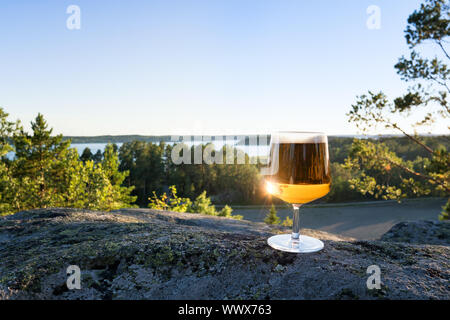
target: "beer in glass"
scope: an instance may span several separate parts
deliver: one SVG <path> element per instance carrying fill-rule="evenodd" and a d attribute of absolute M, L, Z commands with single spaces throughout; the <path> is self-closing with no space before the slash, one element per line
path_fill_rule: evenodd
<path fill-rule="evenodd" d="M 268 239 L 268 244 L 276 249 L 289 252 L 302 253 L 320 251 L 323 247 L 323 242 L 319 240 L 299 233 L 299 206 L 325 196 L 329 192 L 331 180 L 329 167 L 328 143 L 326 134 L 314 132 L 279 132 L 271 136 L 270 166 L 269 173 L 266 177 L 266 188 L 269 193 L 292 205 L 294 210 L 292 234 L 274 236 Z"/>

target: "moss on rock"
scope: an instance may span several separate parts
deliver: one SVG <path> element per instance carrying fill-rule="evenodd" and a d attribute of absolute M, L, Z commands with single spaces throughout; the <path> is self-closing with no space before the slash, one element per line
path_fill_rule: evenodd
<path fill-rule="evenodd" d="M 0 219 L 0 298 L 11 299 L 258 299 L 330 299 L 448 298 L 449 260 L 448 247 L 442 245 L 412 244 L 387 241 L 355 241 L 315 230 L 302 230 L 302 233 L 321 238 L 325 243 L 325 249 L 318 253 L 299 255 L 275 251 L 266 244 L 267 236 L 287 230 L 281 227 L 216 217 L 139 209 L 121 210 L 109 213 L 63 208 L 55 208 L 22 212 Z M 383 290 L 375 292 L 366 288 L 367 266 L 378 264 L 382 270 Z M 68 290 L 66 284 L 66 268 L 70 265 L 78 265 L 82 271 L 82 290 Z"/>

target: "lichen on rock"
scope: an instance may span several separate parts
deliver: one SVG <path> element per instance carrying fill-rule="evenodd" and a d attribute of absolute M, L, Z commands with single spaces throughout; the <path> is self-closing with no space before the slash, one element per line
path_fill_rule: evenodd
<path fill-rule="evenodd" d="M 449 299 L 449 256 L 448 239 L 437 244 L 399 242 L 395 236 L 387 235 L 380 241 L 357 241 L 315 230 L 300 230 L 305 234 L 321 238 L 325 243 L 325 249 L 317 253 L 297 255 L 274 250 L 267 245 L 267 236 L 288 231 L 282 227 L 218 217 L 142 209 L 125 209 L 108 213 L 66 208 L 29 210 L 0 219 L 0 299 L 381 299 Z M 77 264 L 81 270 L 81 290 L 69 290 L 66 285 L 66 267 Z M 382 289 L 367 289 L 367 267 L 371 265 L 378 265 L 381 270 Z"/>

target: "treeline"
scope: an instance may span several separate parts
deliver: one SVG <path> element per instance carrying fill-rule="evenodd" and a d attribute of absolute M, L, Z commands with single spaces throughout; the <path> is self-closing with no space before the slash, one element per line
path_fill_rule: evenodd
<path fill-rule="evenodd" d="M 175 185 L 180 197 L 196 199 L 204 190 L 210 195 L 213 202 L 221 204 L 240 204 L 261 203 L 265 195 L 259 171 L 259 165 L 250 164 L 248 155 L 244 155 L 246 164 L 233 165 L 225 164 L 193 164 L 195 149 L 202 148 L 198 151 L 203 153 L 208 145 L 197 145 L 191 147 L 191 164 L 174 164 L 171 157 L 173 145 L 162 143 L 156 144 L 149 142 L 136 141 L 122 144 L 118 151 L 120 163 L 119 170 L 130 174 L 124 180 L 125 187 L 134 187 L 132 194 L 137 196 L 137 204 L 142 207 L 147 206 L 154 191 L 158 195 L 169 192 L 169 186 Z M 84 161 L 88 160 L 99 161 L 87 147 L 80 156 Z M 234 161 L 237 163 L 239 149 L 232 149 L 234 154 Z"/>
<path fill-rule="evenodd" d="M 346 162 L 350 160 L 350 154 L 355 158 L 355 154 L 359 152 L 360 139 L 352 139 L 346 138 L 330 137 L 329 142 L 332 181 L 330 193 L 321 201 L 332 202 L 339 202 L 369 200 L 379 200 L 376 193 L 366 190 L 365 194 L 355 190 L 362 188 L 357 188 L 353 182 L 356 177 L 364 179 L 365 175 L 370 175 L 376 178 L 382 176 L 386 187 L 401 187 L 404 183 L 403 179 L 408 178 L 408 174 L 397 168 L 391 167 L 381 168 L 384 170 L 370 170 L 364 173 L 350 169 Z M 405 161 L 407 166 L 416 170 L 420 170 L 431 165 L 429 155 L 424 148 L 405 136 L 397 137 L 382 136 L 380 137 L 367 139 L 367 141 L 376 141 L 381 143 Z M 450 141 L 449 136 L 442 136 L 420 136 L 421 141 L 430 147 L 435 150 L 450 150 Z M 403 190 L 403 196 L 410 198 L 418 197 L 418 193 L 413 185 Z M 427 196 L 444 197 L 446 192 L 431 189 L 426 192 Z"/>
<path fill-rule="evenodd" d="M 73 143 L 116 143 L 122 143 L 135 141 L 139 141 L 152 142 L 157 143 L 161 141 L 170 141 L 171 137 L 167 135 L 159 136 L 154 136 L 132 135 L 103 135 L 101 136 L 67 136 L 62 139 L 66 140 L 70 140 L 72 144 Z"/>
<path fill-rule="evenodd" d="M 70 140 L 73 144 L 90 143 L 123 143 L 136 141 L 151 142 L 155 143 L 164 142 L 172 142 L 173 137 L 169 135 L 154 135 L 150 136 L 138 135 L 104 135 L 100 136 L 69 136 L 63 137 L 63 140 Z M 239 143 L 251 144 L 255 145 L 254 141 L 258 141 L 258 135 L 249 135 L 239 136 L 224 135 L 219 138 L 229 141 L 237 139 Z M 195 141 L 202 141 L 204 137 L 200 135 L 188 136 Z M 266 135 L 266 142 L 269 137 L 270 140 L 270 135 Z"/>
<path fill-rule="evenodd" d="M 119 170 L 130 173 L 123 182 L 126 187 L 134 187 L 132 194 L 137 197 L 137 204 L 142 207 L 147 206 L 154 190 L 157 196 L 169 191 L 169 186 L 175 185 L 180 196 L 195 199 L 205 190 L 215 204 L 261 204 L 271 202 L 281 202 L 277 199 L 271 199 L 264 189 L 264 178 L 259 174 L 260 164 L 249 164 L 249 157 L 245 154 L 246 164 L 235 165 L 219 164 L 173 164 L 171 154 L 173 146 L 162 142 L 157 144 L 149 142 L 134 141 L 123 144 L 118 151 L 120 163 Z M 350 180 L 361 173 L 348 169 L 343 165 L 351 150 L 354 139 L 343 137 L 329 137 L 330 164 L 332 183 L 330 193 L 318 202 L 338 202 L 372 200 L 377 199 L 369 193 L 364 195 L 352 188 Z M 422 157 L 423 149 L 405 137 L 383 137 L 383 141 L 391 148 L 411 160 L 412 165 L 424 161 Z M 444 136 L 437 137 L 424 137 L 428 144 L 436 148 L 448 148 L 448 137 Z M 87 147 L 80 158 L 99 161 L 99 154 L 93 154 Z M 191 163 L 194 163 L 193 155 L 199 147 L 203 153 L 207 145 L 197 145 L 191 147 Z M 391 184 L 400 183 L 400 177 L 394 175 L 391 179 Z M 430 192 L 430 196 L 441 196 L 440 192 Z M 408 196 L 415 197 L 412 189 Z M 237 152 L 233 157 L 236 162 Z M 236 152 L 241 149 L 232 149 Z"/>
<path fill-rule="evenodd" d="M 9 122 L 7 114 L 0 107 L 0 215 L 38 207 L 71 207 L 109 210 L 133 206 L 147 207 L 155 195 L 159 197 L 170 192 L 170 186 L 175 186 L 180 198 L 191 199 L 193 203 L 200 204 L 207 203 L 211 197 L 212 204 L 266 204 L 272 202 L 281 202 L 277 199 L 271 199 L 264 189 L 264 178 L 260 174 L 260 164 L 251 164 L 248 155 L 244 154 L 245 164 L 233 165 L 225 164 L 174 164 L 171 155 L 174 145 L 158 142 L 134 141 L 125 143 L 119 148 L 114 144 L 108 144 L 105 149 L 94 154 L 86 147 L 80 157 L 75 149 L 70 147 L 70 140 L 65 140 L 62 135 L 53 135 L 42 115 L 38 115 L 32 125 L 32 132 L 27 134 L 19 122 Z M 357 191 L 351 183 L 352 179 L 361 175 L 361 172 L 353 172 L 345 163 L 357 144 L 352 138 L 338 137 L 330 137 L 329 142 L 332 182 L 330 193 L 318 202 L 338 202 L 368 200 L 376 199 L 370 191 L 364 194 Z M 405 137 L 380 137 L 387 146 L 405 159 L 411 168 L 427 166 L 429 161 L 425 156 L 422 148 Z M 429 146 L 437 150 L 449 150 L 449 136 L 421 137 Z M 390 174 L 387 184 L 395 186 L 401 182 L 402 176 L 395 168 L 386 168 Z M 213 149 L 210 144 L 191 146 L 191 163 L 196 152 L 204 153 L 206 148 Z M 235 164 L 243 152 L 236 147 L 233 155 Z M 408 197 L 417 196 L 413 187 L 404 193 Z M 427 196 L 443 196 L 439 191 L 431 190 Z M 10 151 L 14 151 L 14 157 L 6 157 Z M 205 210 L 213 212 L 207 205 Z M 375 172 L 367 172 L 372 175 L 379 174 Z"/>
<path fill-rule="evenodd" d="M 107 145 L 100 160 L 81 160 L 76 150 L 70 148 L 70 141 L 63 141 L 62 135 L 53 136 L 43 116 L 39 114 L 31 124 L 32 130 L 31 134 L 25 132 L 19 122 L 11 122 L 7 120 L 8 115 L 0 107 L 0 215 L 8 214 L 27 209 L 53 207 L 69 207 L 105 210 L 110 210 L 133 206 L 136 197 L 131 195 L 132 187 L 124 186 L 124 180 L 128 175 L 128 171 L 119 171 L 119 160 L 117 150 L 111 145 Z M 15 154 L 14 158 L 9 160 L 6 156 L 12 150 Z"/>
<path fill-rule="evenodd" d="M 367 140 L 376 141 L 386 143 L 387 147 L 405 160 L 414 160 L 418 157 L 424 157 L 428 156 L 427 151 L 422 147 L 405 136 L 382 136 L 378 137 L 372 137 Z M 347 137 L 328 136 L 330 160 L 331 162 L 344 163 L 348 156 L 355 138 Z M 421 136 L 420 138 L 423 143 L 434 149 L 450 149 L 450 137 L 447 135 L 443 135 L 439 136 Z"/>

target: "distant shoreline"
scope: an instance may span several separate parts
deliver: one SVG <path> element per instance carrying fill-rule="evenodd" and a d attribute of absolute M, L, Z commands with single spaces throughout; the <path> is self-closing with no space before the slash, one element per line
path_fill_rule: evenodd
<path fill-rule="evenodd" d="M 99 136 L 64 136 L 63 139 L 68 140 L 75 144 L 90 143 L 123 143 L 135 141 L 152 142 L 156 143 L 163 142 L 173 142 L 172 136 L 182 137 L 177 135 L 101 135 Z M 252 134 L 242 135 L 236 134 L 238 135 L 217 135 L 212 137 L 220 138 L 223 140 L 231 140 L 240 139 L 237 144 L 254 145 L 251 141 L 256 141 L 257 137 L 265 135 L 270 137 L 270 134 Z M 390 135 L 358 135 L 330 135 L 328 136 L 331 141 L 334 138 L 369 138 L 373 139 L 386 138 L 407 138 L 403 135 L 398 135 L 394 134 Z M 427 137 L 438 137 L 445 136 L 449 137 L 450 135 L 442 134 L 421 134 L 418 136 Z M 203 135 L 188 135 L 195 141 L 202 141 Z"/>

